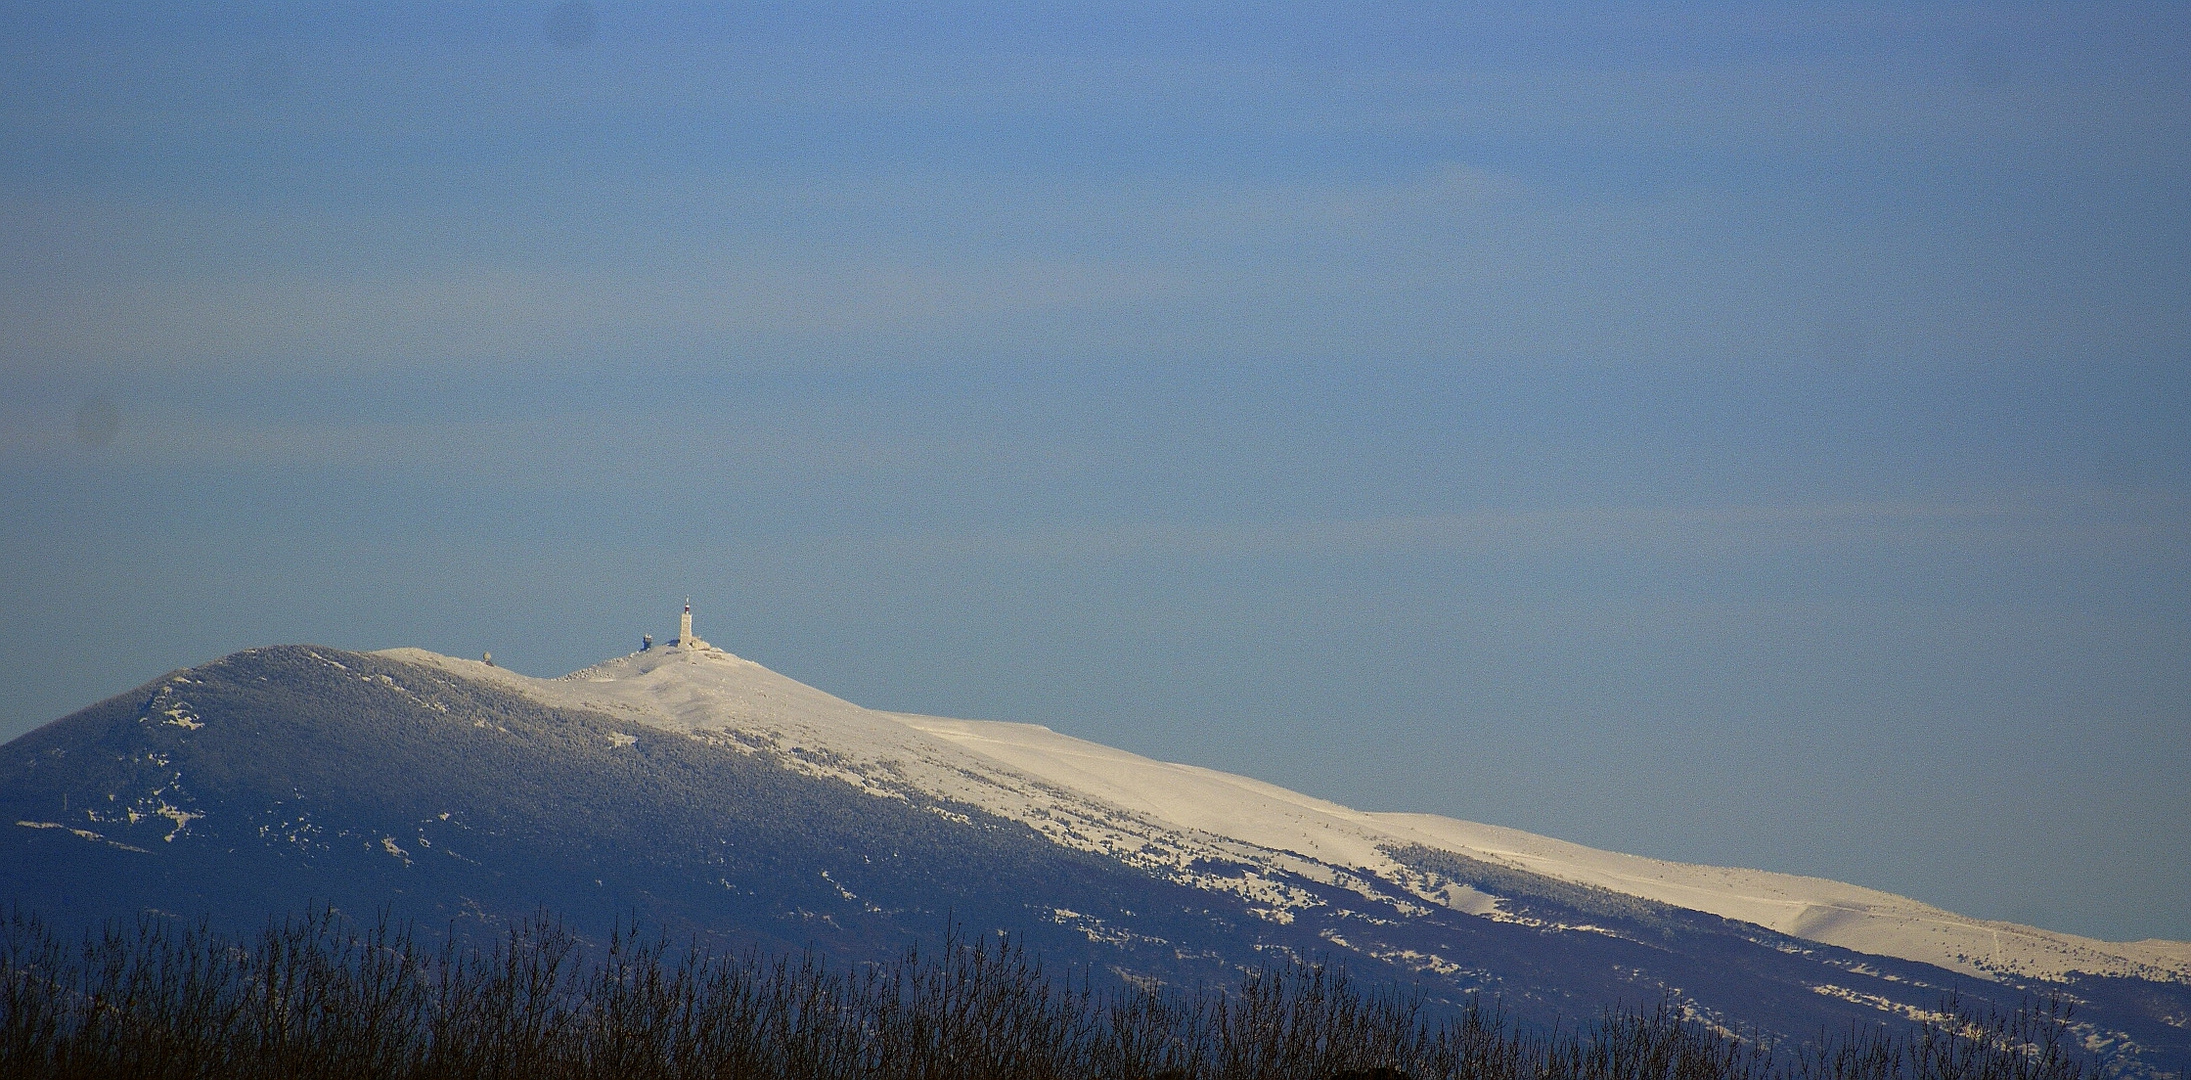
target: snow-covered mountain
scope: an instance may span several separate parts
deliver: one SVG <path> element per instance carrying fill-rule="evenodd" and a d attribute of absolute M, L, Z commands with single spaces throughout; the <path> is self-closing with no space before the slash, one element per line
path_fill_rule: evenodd
<path fill-rule="evenodd" d="M 634 914 L 663 926 L 781 949 L 814 948 L 843 959 L 877 958 L 950 924 L 1009 932 L 1063 965 L 1135 980 L 1218 981 L 1275 956 L 1333 956 L 1365 975 L 1414 982 L 1434 1004 L 1492 992 L 1514 1016 L 1545 1021 L 1669 998 L 1713 1022 L 1790 1037 L 1926 1015 L 1948 991 L 2012 1009 L 2027 993 L 2060 993 L 2079 1001 L 2085 1039 L 2126 1075 L 2191 1075 L 2191 946 L 2172 942 L 2109 943 L 1959 916 L 1901 897 L 1826 880 L 1649 860 L 1431 815 L 1362 812 L 1239 776 L 1148 759 L 1032 726 L 870 711 L 695 640 L 660 646 L 550 680 L 409 648 L 362 654 L 299 645 L 245 651 L 100 703 L 0 747 L 0 899 L 78 922 L 148 910 L 245 924 L 319 900 L 361 912 L 381 908 L 462 934 L 546 907 L 594 929 Z"/>
<path fill-rule="evenodd" d="M 1502 918 L 1497 897 L 1411 870 L 1394 852 L 1423 847 L 1761 926 L 1800 939 L 1929 964 L 1983 977 L 2022 976 L 2053 980 L 2076 973 L 2191 982 L 2191 943 L 2154 940 L 2118 944 L 2011 923 L 1968 918 L 1898 895 L 1824 879 L 1771 872 L 1684 864 L 1598 850 L 1520 831 L 1426 814 L 1362 812 L 1245 777 L 1146 758 L 1027 724 L 952 719 L 867 710 L 713 647 L 646 650 L 548 681 L 413 649 L 388 650 L 389 656 L 504 685 L 548 704 L 595 709 L 652 727 L 727 740 L 727 745 L 780 752 L 788 765 L 885 795 L 913 791 L 977 806 L 1028 825 L 1058 844 L 1107 854 L 1251 899 L 1281 918 L 1311 899 L 1274 889 L 1259 874 L 1221 879 L 1191 868 L 1212 856 L 1441 905 L 1484 918 Z"/>

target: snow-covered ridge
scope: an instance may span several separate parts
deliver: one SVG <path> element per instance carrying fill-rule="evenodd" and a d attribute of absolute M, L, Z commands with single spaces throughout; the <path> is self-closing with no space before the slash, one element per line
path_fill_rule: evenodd
<path fill-rule="evenodd" d="M 1905 897 L 1835 881 L 1762 871 L 1683 864 L 1598 850 L 1520 831 L 1424 814 L 1363 812 L 1241 776 L 1146 758 L 1027 724 L 948 719 L 868 710 L 710 646 L 691 649 L 660 646 L 547 681 L 414 649 L 386 650 L 383 655 L 513 689 L 552 706 L 584 708 L 748 751 L 772 753 L 792 768 L 847 780 L 881 797 L 923 795 L 968 804 L 1027 824 L 1059 844 L 1101 852 L 1196 883 L 1252 897 L 1266 917 L 1283 920 L 1309 900 L 1292 894 L 1272 874 L 1294 873 L 1368 893 L 1407 897 L 1485 917 L 1501 917 L 1493 897 L 1429 880 L 1396 862 L 1390 851 L 1418 845 L 1584 885 L 1760 925 L 1795 938 L 1946 967 L 1974 975 L 2058 978 L 2074 972 L 2191 981 L 2191 942 L 2114 943 L 1954 914 Z M 1214 876 L 1197 861 L 1212 859 L 1243 869 Z"/>

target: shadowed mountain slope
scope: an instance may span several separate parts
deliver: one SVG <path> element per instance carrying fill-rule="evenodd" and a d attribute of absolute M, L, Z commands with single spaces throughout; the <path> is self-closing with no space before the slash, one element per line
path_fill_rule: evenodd
<path fill-rule="evenodd" d="M 281 646 L 242 652 L 103 702 L 0 747 L 0 897 L 68 921 L 150 910 L 246 925 L 319 899 L 359 913 L 381 909 L 470 935 L 545 906 L 597 935 L 621 915 L 767 948 L 816 948 L 845 961 L 882 958 L 957 921 L 974 930 L 1006 930 L 1053 960 L 1115 978 L 1229 982 L 1239 969 L 1287 956 L 1333 956 L 1364 978 L 1407 980 L 1442 1004 L 1487 989 L 1523 1018 L 1542 1022 L 1666 998 L 1728 1026 L 1798 1038 L 1855 1024 L 1898 1023 L 1936 1006 L 1946 990 L 2013 1008 L 2029 986 L 2075 994 L 2092 1044 L 2129 1072 L 2184 1072 L 2191 987 L 2164 979 L 2088 976 L 2046 985 L 1850 951 L 1734 919 L 1466 853 L 1424 828 L 1384 828 L 1371 859 L 1349 859 L 1357 834 L 1317 852 L 1244 840 L 1254 822 L 1216 823 L 1065 776 L 1023 755 L 981 753 L 965 722 L 872 713 L 717 650 L 654 650 L 551 681 L 407 650 L 375 655 Z"/>

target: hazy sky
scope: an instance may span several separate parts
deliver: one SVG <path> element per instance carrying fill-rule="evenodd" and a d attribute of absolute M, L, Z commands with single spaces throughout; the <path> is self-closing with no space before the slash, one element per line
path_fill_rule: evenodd
<path fill-rule="evenodd" d="M 2112 938 L 2191 937 L 2191 10 L 2184 5 L 1453 5 L 593 5 L 5 4 L 0 17 L 0 738 L 175 669 L 256 644 L 417 645 L 552 676 L 668 633 L 687 592 L 707 639 L 864 705 L 1032 723 L 1146 753 L 1246 773 L 1368 809 L 1433 811 L 1641 854 L 1833 876 L 1969 912 Z"/>

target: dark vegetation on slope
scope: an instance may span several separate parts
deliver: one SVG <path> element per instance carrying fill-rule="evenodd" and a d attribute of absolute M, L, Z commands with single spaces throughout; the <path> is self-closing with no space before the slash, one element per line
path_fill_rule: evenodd
<path fill-rule="evenodd" d="M 1386 852 L 1406 867 L 1432 875 L 1436 881 L 1463 884 L 1505 900 L 1501 909 L 1515 915 L 1556 921 L 1578 917 L 1611 922 L 1650 938 L 1670 940 L 1682 934 L 1736 935 L 1752 941 L 1769 941 L 1775 945 L 1799 945 L 1799 941 L 1754 925 L 1590 885 L 1568 882 L 1417 844 L 1388 847 Z"/>
<path fill-rule="evenodd" d="M 1476 1005 L 1436 1021 L 1406 994 L 1362 990 L 1338 967 L 1296 962 L 1252 971 L 1226 990 L 1092 989 L 1089 981 L 1054 977 L 1023 948 L 994 939 L 947 938 L 941 950 L 909 950 L 892 962 L 833 967 L 814 955 L 718 954 L 621 929 L 591 955 L 560 923 L 541 915 L 489 948 L 426 947 L 402 925 L 355 926 L 326 910 L 238 937 L 151 916 L 111 924 L 74 946 L 20 912 L 0 927 L 0 1077 L 317 1078 L 771 1078 L 1309 1080 L 1394 1069 L 1427 1080 L 2083 1080 L 2093 1070 L 2065 1041 L 2069 1018 L 2060 1006 L 2030 1008 L 2009 1017 L 1954 1009 L 1904 1034 L 1865 1029 L 1792 1047 L 1765 1047 L 1682 1018 L 1670 1008 L 1606 1016 L 1565 1032 L 1527 1031 Z"/>

